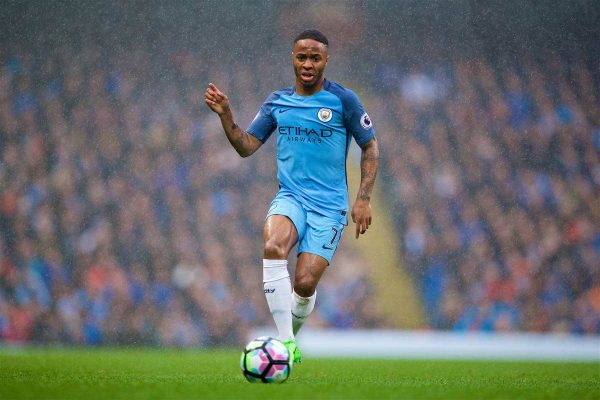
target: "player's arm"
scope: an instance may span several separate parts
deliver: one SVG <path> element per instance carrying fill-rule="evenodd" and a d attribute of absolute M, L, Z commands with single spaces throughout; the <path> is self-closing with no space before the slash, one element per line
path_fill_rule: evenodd
<path fill-rule="evenodd" d="M 225 94 L 220 91 L 214 84 L 210 83 L 205 92 L 205 102 L 212 111 L 218 114 L 223 128 L 228 140 L 241 157 L 247 157 L 253 154 L 262 144 L 260 140 L 243 130 L 235 123 L 228 98 Z"/>
<path fill-rule="evenodd" d="M 356 239 L 360 234 L 364 234 L 372 223 L 370 200 L 372 191 L 377 173 L 379 161 L 379 151 L 376 137 L 373 138 L 361 146 L 362 151 L 360 164 L 361 168 L 361 178 L 359 190 L 351 212 L 353 222 L 356 223 Z"/>

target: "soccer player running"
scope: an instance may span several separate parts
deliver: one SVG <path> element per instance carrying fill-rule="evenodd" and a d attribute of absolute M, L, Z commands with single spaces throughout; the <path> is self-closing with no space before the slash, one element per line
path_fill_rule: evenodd
<path fill-rule="evenodd" d="M 228 98 L 211 82 L 205 92 L 205 101 L 210 109 L 218 114 L 229 142 L 242 157 L 251 156 L 273 133 L 277 131 L 277 160 L 280 189 L 271 204 L 264 224 L 264 239 L 263 272 L 264 292 L 281 340 L 286 344 L 296 364 L 301 361 L 301 353 L 295 342 L 295 336 L 314 307 L 318 282 L 332 259 L 347 221 L 348 195 L 346 172 L 346 160 L 352 136 L 362 149 L 360 187 L 351 212 L 356 238 L 365 233 L 372 222 L 370 198 L 378 167 L 379 151 L 372 123 L 354 92 L 323 77 L 328 60 L 328 39 L 317 30 L 308 30 L 299 34 L 294 41 L 292 56 L 296 80 L 294 85 L 274 92 L 268 97 L 245 132 L 235 123 Z M 288 253 L 298 243 L 298 257 L 292 290 L 287 264 Z"/>

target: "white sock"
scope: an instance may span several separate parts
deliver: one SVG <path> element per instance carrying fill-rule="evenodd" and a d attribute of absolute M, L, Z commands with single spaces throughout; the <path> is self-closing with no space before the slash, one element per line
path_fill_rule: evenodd
<path fill-rule="evenodd" d="M 265 296 L 271 313 L 278 330 L 278 338 L 283 341 L 294 338 L 292 326 L 291 305 L 292 301 L 291 296 L 291 284 L 289 274 L 287 267 L 287 260 L 273 260 L 263 259 L 263 282 Z"/>
<path fill-rule="evenodd" d="M 295 336 L 304 323 L 306 319 L 314 309 L 317 291 L 312 296 L 308 297 L 303 297 L 299 295 L 293 290 L 292 299 L 292 313 L 293 332 Z"/>

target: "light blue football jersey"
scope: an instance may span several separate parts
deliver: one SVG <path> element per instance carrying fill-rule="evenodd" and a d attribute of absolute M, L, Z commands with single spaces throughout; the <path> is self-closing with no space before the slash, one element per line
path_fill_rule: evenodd
<path fill-rule="evenodd" d="M 277 132 L 277 157 L 280 192 L 292 195 L 308 209 L 338 219 L 347 225 L 348 194 L 346 170 L 346 160 L 352 136 L 359 145 L 365 144 L 376 135 L 371 121 L 355 93 L 334 82 L 325 80 L 323 89 L 311 96 L 301 96 L 296 94 L 294 86 L 275 91 L 266 100 L 246 131 L 264 143 L 273 132 Z"/>

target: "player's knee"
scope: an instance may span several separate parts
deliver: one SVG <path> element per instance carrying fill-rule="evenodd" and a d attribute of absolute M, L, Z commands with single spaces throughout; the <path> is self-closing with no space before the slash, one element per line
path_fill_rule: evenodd
<path fill-rule="evenodd" d="M 264 245 L 264 259 L 287 259 L 288 254 L 284 245 L 274 240 L 267 240 Z"/>
<path fill-rule="evenodd" d="M 295 278 L 294 285 L 294 291 L 299 295 L 303 297 L 309 297 L 313 295 L 316 289 L 317 282 L 313 279 L 311 275 L 300 276 Z"/>

